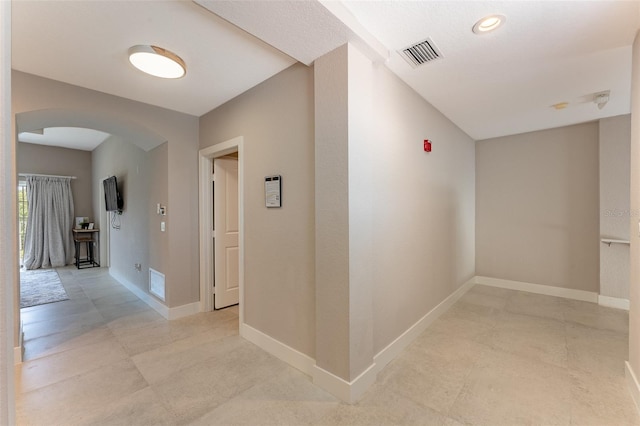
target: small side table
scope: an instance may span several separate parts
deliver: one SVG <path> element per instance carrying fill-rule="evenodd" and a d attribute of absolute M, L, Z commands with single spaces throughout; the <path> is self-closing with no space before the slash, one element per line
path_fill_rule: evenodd
<path fill-rule="evenodd" d="M 73 229 L 73 237 L 75 245 L 75 266 L 79 269 L 98 267 L 100 266 L 95 257 L 94 244 L 98 244 L 99 233 L 99 229 Z M 86 246 L 86 257 L 82 258 L 80 252 L 83 242 Z"/>

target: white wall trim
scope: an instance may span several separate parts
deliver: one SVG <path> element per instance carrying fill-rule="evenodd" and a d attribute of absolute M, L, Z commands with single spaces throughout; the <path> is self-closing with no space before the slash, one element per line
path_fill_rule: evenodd
<path fill-rule="evenodd" d="M 23 322 L 21 319 L 20 323 L 19 332 L 19 339 L 18 346 L 14 348 L 14 365 L 22 364 L 23 360 L 24 333 L 23 328 Z"/>
<path fill-rule="evenodd" d="M 444 313 L 459 299 L 476 284 L 475 277 L 466 282 L 430 311 L 392 342 L 374 356 L 374 363 L 350 383 L 315 365 L 313 379 L 316 384 L 348 403 L 355 403 L 375 381 L 379 373 L 437 319 Z"/>
<path fill-rule="evenodd" d="M 195 302 L 172 308 L 167 307 L 157 299 L 123 277 L 113 272 L 112 268 L 109 268 L 109 275 L 137 296 L 141 300 L 155 310 L 167 320 L 173 320 L 198 313 L 200 310 L 200 302 Z"/>
<path fill-rule="evenodd" d="M 240 323 L 240 335 L 257 346 L 313 378 L 314 383 L 347 403 L 354 403 L 360 399 L 369 387 L 375 383 L 378 373 L 383 370 L 386 365 L 395 358 L 439 317 L 446 311 L 475 284 L 475 280 L 471 279 L 465 283 L 376 355 L 371 365 L 353 380 L 349 382 L 331 373 L 316 365 L 315 359 L 294 349 L 266 334 L 244 323 Z"/>
<path fill-rule="evenodd" d="M 640 413 L 640 385 L 636 376 L 631 366 L 628 361 L 625 361 L 625 374 L 629 390 L 634 401 L 637 409 Z"/>
<path fill-rule="evenodd" d="M 130 291 L 135 294 L 138 298 L 144 302 L 163 316 L 164 318 L 169 319 L 169 308 L 131 282 L 113 271 L 113 268 L 109 268 L 109 275 Z"/>
<path fill-rule="evenodd" d="M 174 320 L 188 316 L 196 314 L 200 312 L 200 302 L 194 302 L 187 304 L 176 307 L 170 308 L 169 307 L 168 320 Z"/>
<path fill-rule="evenodd" d="M 363 372 L 353 380 L 349 382 L 315 365 L 313 371 L 313 383 L 320 387 L 342 400 L 350 404 L 357 402 L 364 394 L 369 387 L 374 384 L 377 377 L 375 361 Z"/>
<path fill-rule="evenodd" d="M 474 280 L 476 284 L 480 284 L 502 288 L 558 297 L 595 303 L 598 303 L 598 294 L 594 292 L 544 285 L 515 281 L 501 279 L 481 276 L 476 276 Z"/>
<path fill-rule="evenodd" d="M 211 178 L 211 159 L 202 149 L 199 154 L 199 260 L 199 266 L 200 296 L 201 312 L 208 312 L 213 310 L 213 302 L 210 292 L 207 287 L 213 280 L 213 274 L 212 261 L 210 257 L 213 250 L 212 244 L 210 240 L 212 228 L 210 221 L 203 218 L 212 218 L 212 204 L 210 192 Z"/>
<path fill-rule="evenodd" d="M 17 206 L 17 177 L 16 162 L 17 134 L 15 127 L 15 118 L 12 113 L 11 92 L 11 18 L 12 2 L 0 0 L 0 90 L 3 94 L 0 98 L 0 201 L 0 225 L 3 231 L 0 237 L 0 280 L 2 288 L 0 288 L 0 424 L 16 425 L 16 414 L 14 371 L 11 348 L 15 348 L 15 321 L 20 318 L 20 312 L 14 310 L 14 305 L 19 299 L 18 255 Z"/>
<path fill-rule="evenodd" d="M 374 362 L 376 365 L 376 373 L 381 371 L 388 363 L 394 359 L 439 317 L 445 312 L 461 297 L 475 285 L 475 277 L 466 282 L 453 293 L 444 300 L 425 315 L 396 339 L 374 356 Z"/>
<path fill-rule="evenodd" d="M 200 269 L 199 273 L 200 285 L 200 299 L 201 311 L 206 312 L 214 309 L 213 300 L 211 296 L 212 290 L 208 283 L 213 282 L 213 241 L 211 237 L 211 225 L 209 220 L 212 216 L 213 202 L 210 188 L 211 180 L 211 162 L 215 158 L 230 154 L 238 151 L 238 180 L 239 250 L 239 323 L 244 325 L 244 166 L 244 139 L 242 135 L 231 139 L 199 150 L 199 249 Z"/>
<path fill-rule="evenodd" d="M 317 366 L 315 359 L 294 349 L 266 334 L 246 324 L 240 324 L 240 336 L 255 344 L 262 349 L 306 374 L 312 377 L 313 383 L 346 402 L 351 403 L 356 402 L 364 393 L 376 380 L 377 371 L 375 363 L 370 366 L 354 380 L 349 382 Z"/>
<path fill-rule="evenodd" d="M 630 307 L 630 303 L 628 299 L 618 298 L 606 296 L 598 295 L 598 304 L 602 306 L 614 308 L 629 311 Z"/>
<path fill-rule="evenodd" d="M 240 335 L 247 340 L 253 343 L 262 349 L 301 371 L 309 376 L 313 375 L 315 360 L 307 355 L 294 349 L 266 334 L 246 324 L 240 324 Z"/>

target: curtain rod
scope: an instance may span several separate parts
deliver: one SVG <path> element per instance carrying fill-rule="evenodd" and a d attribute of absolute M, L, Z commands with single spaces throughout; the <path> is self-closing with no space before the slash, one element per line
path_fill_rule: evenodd
<path fill-rule="evenodd" d="M 43 174 L 25 173 L 19 173 L 20 178 L 21 177 L 36 176 L 42 177 L 61 178 L 65 178 L 76 179 L 76 176 L 69 176 L 49 175 Z"/>

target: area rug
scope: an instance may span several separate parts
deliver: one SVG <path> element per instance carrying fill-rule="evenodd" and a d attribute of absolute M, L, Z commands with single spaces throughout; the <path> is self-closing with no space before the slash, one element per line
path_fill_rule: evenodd
<path fill-rule="evenodd" d="M 40 269 L 30 270 L 20 269 L 20 294 L 21 292 L 20 307 L 22 308 L 34 306 L 56 302 L 64 300 L 68 300 L 68 296 L 60 280 L 57 272 L 53 269 Z"/>

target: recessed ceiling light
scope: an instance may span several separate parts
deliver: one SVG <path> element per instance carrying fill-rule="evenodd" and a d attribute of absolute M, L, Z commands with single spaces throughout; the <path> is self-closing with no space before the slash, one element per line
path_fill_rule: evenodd
<path fill-rule="evenodd" d="M 139 45 L 129 48 L 129 61 L 138 69 L 148 74 L 158 77 L 172 79 L 183 77 L 186 73 L 186 66 L 183 60 L 177 55 L 165 49 L 156 46 L 146 45 Z"/>
<path fill-rule="evenodd" d="M 558 103 L 551 106 L 557 110 L 561 110 L 567 108 L 569 104 L 568 102 L 562 102 Z"/>
<path fill-rule="evenodd" d="M 498 14 L 494 14 L 485 17 L 476 22 L 472 29 L 475 34 L 484 34 L 492 31 L 496 29 L 502 25 L 506 20 L 506 16 Z"/>

